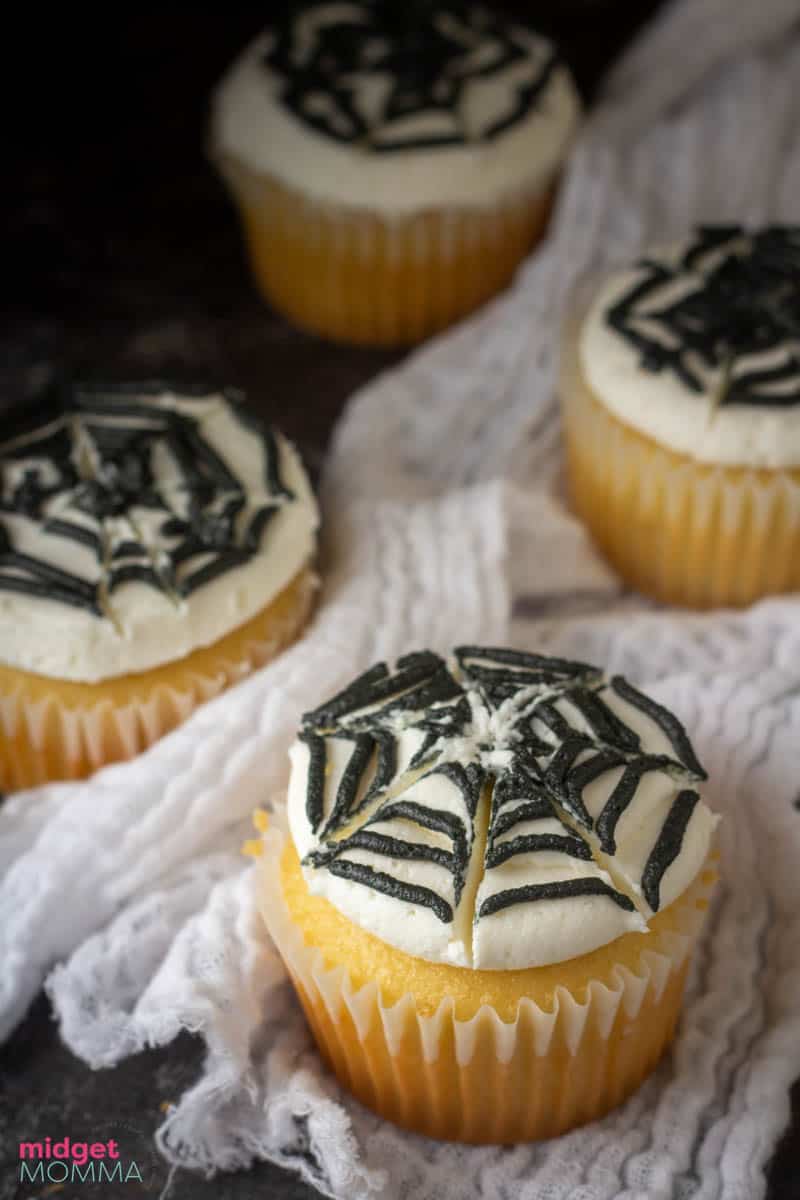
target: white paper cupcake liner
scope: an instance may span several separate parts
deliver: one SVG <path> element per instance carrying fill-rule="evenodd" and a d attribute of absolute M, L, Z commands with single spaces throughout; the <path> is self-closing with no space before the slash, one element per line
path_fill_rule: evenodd
<path fill-rule="evenodd" d="M 296 323 L 331 339 L 366 344 L 396 345 L 413 343 L 441 329 L 475 308 L 509 283 L 517 266 L 542 234 L 552 202 L 552 187 L 513 194 L 489 209 L 451 207 L 398 216 L 371 210 L 368 195 L 360 209 L 347 208 L 299 193 L 273 178 L 254 171 L 230 156 L 211 153 L 239 208 L 256 281 L 269 300 Z"/>

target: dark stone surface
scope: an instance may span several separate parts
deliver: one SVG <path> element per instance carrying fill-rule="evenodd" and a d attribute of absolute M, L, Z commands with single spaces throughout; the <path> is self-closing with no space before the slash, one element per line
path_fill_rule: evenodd
<path fill-rule="evenodd" d="M 41 997 L 11 1042 L 2 1059 L 2 1098 L 0 1102 L 0 1200 L 38 1200 L 50 1195 L 79 1200 L 97 1193 L 112 1200 L 133 1200 L 138 1196 L 159 1197 L 167 1182 L 170 1168 L 155 1152 L 152 1135 L 162 1119 L 161 1106 L 176 1099 L 192 1083 L 200 1070 L 203 1050 L 200 1040 L 184 1035 L 166 1050 L 146 1052 L 108 1072 L 91 1072 L 76 1061 L 60 1042 L 45 999 Z M 142 1182 L 132 1176 L 128 1181 L 70 1185 L 59 1192 L 20 1181 L 18 1141 L 38 1141 L 68 1135 L 75 1141 L 118 1140 L 123 1174 L 127 1174 L 134 1161 Z M 266 1162 L 247 1172 L 232 1173 L 208 1182 L 187 1171 L 177 1171 L 170 1184 L 168 1200 L 200 1200 L 212 1196 L 220 1200 L 241 1200 L 258 1195 L 284 1200 L 310 1200 L 319 1194 L 298 1178 Z"/>
<path fill-rule="evenodd" d="M 225 10 L 116 10 L 34 14 L 24 35 L 18 24 L 6 47 L 6 76 L 19 67 L 13 138 L 4 151 L 7 170 L 3 310 L 0 332 L 0 408 L 31 394 L 58 370 L 85 370 L 98 375 L 150 375 L 181 371 L 210 374 L 247 389 L 254 404 L 301 445 L 312 467 L 318 467 L 334 420 L 350 392 L 400 355 L 338 348 L 295 332 L 263 307 L 248 280 L 232 210 L 201 152 L 208 90 L 237 49 L 262 24 L 263 6 Z M 159 1195 L 167 1178 L 167 1167 L 153 1156 L 152 1135 L 160 1119 L 160 1106 L 180 1095 L 201 1069 L 202 1045 L 187 1035 L 164 1050 L 139 1055 L 111 1071 L 91 1072 L 63 1047 L 43 996 L 0 1054 L 0 1200 L 35 1200 L 48 1194 L 78 1200 L 100 1192 L 110 1200 Z M 19 1184 L 18 1141 L 58 1135 L 90 1140 L 117 1136 L 126 1161 L 135 1160 L 144 1181 L 47 1191 Z M 541 15 L 560 33 L 587 96 L 615 50 L 657 4 L 640 0 L 566 0 L 541 7 Z M 302 1200 L 316 1194 L 293 1176 L 267 1164 L 209 1181 L 178 1171 L 169 1193 L 172 1200 L 245 1200 L 257 1196 Z M 793 1122 L 772 1163 L 769 1200 L 800 1199 L 800 1092 L 795 1088 Z M 539 7 L 520 0 L 509 7 L 539 16 Z"/>

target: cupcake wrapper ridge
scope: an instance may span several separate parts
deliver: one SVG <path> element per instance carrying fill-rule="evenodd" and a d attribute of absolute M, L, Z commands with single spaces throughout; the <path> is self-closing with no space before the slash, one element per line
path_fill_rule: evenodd
<path fill-rule="evenodd" d="M 257 284 L 272 303 L 298 325 L 333 340 L 386 346 L 416 343 L 465 315 L 510 283 L 517 266 L 542 234 L 552 204 L 552 188 L 515 194 L 490 209 L 443 209 L 390 217 L 369 210 L 368 196 L 363 209 L 350 209 L 303 195 L 272 178 L 255 172 L 226 154 L 215 158 L 239 208 Z"/>

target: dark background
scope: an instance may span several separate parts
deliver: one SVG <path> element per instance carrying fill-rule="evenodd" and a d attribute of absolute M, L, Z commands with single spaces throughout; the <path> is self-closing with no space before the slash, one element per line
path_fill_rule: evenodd
<path fill-rule="evenodd" d="M 17 396 L 40 384 L 47 369 L 134 373 L 185 367 L 220 375 L 260 397 L 281 379 L 297 380 L 285 427 L 289 435 L 308 441 L 310 424 L 327 431 L 355 376 L 367 376 L 388 360 L 386 355 L 331 350 L 267 319 L 244 271 L 237 227 L 227 197 L 205 159 L 203 146 L 210 90 L 237 52 L 262 26 L 273 4 L 217 10 L 118 11 L 117 5 L 101 8 L 88 19 L 75 13 L 27 16 L 22 44 L 6 43 L 6 70 L 10 72 L 11 135 L 4 146 L 6 230 L 4 308 L 0 346 L 2 393 Z M 557 4 L 519 1 L 504 6 L 530 18 L 557 35 L 587 98 L 616 49 L 658 5 L 651 0 L 558 0 Z"/>
<path fill-rule="evenodd" d="M 297 332 L 267 310 L 249 282 L 233 210 L 203 154 L 209 91 L 240 47 L 261 28 L 275 3 L 251 8 L 98 10 L 16 13 L 14 36 L 4 38 L 4 77 L 9 90 L 3 188 L 4 278 L 0 332 L 0 408 L 22 402 L 63 372 L 135 377 L 178 373 L 205 374 L 245 388 L 253 405 L 300 444 L 312 467 L 319 467 L 332 426 L 348 395 L 401 354 L 336 347 Z M 201 1043 L 186 1036 L 165 1050 L 141 1055 L 108 1072 L 91 1072 L 64 1049 L 42 996 L 0 1057 L 0 1200 L 31 1200 L 30 1188 L 18 1186 L 17 1141 L 63 1132 L 80 1139 L 115 1124 L 126 1153 L 139 1162 L 146 1185 L 104 1186 L 107 1198 L 158 1195 L 168 1172 L 153 1157 L 151 1138 L 164 1102 L 175 1100 L 195 1077 L 202 1059 Z M 518 3 L 503 5 L 558 37 L 588 102 L 610 60 L 661 4 L 653 0 L 570 0 Z M 170 1192 L 171 1200 L 243 1200 L 258 1195 L 283 1200 L 307 1200 L 313 1191 L 276 1167 L 261 1165 L 253 1171 L 208 1182 L 179 1171 Z M 794 1123 L 771 1164 L 769 1200 L 800 1199 L 800 1096 L 795 1088 Z"/>

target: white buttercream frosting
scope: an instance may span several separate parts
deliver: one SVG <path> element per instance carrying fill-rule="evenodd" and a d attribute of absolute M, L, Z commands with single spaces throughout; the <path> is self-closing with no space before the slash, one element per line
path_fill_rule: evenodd
<path fill-rule="evenodd" d="M 233 631 L 269 604 L 313 558 L 318 516 L 317 505 L 297 451 L 280 434 L 267 432 L 251 420 L 233 394 L 178 394 L 166 388 L 79 389 L 66 407 L 0 442 L 0 533 L 8 550 L 0 567 L 0 662 L 53 678 L 89 683 L 147 670 L 181 658 Z"/>
<path fill-rule="evenodd" d="M 716 820 L 695 789 L 704 773 L 678 720 L 617 677 L 609 681 L 588 665 L 505 651 L 460 648 L 447 663 L 428 651 L 406 657 L 391 668 L 379 665 L 305 719 L 303 733 L 292 748 L 288 806 L 290 829 L 310 891 L 326 898 L 362 928 L 415 957 L 485 970 L 542 966 L 582 955 L 631 931 L 644 931 L 651 916 L 679 897 L 694 880 L 708 856 Z"/>
<path fill-rule="evenodd" d="M 773 228 L 754 234 L 712 228 L 679 244 L 646 252 L 637 265 L 613 274 L 597 291 L 580 326 L 578 348 L 583 376 L 595 397 L 621 421 L 665 447 L 701 462 L 775 469 L 800 464 L 800 228 Z"/>
<path fill-rule="evenodd" d="M 215 93 L 212 117 L 212 148 L 319 200 L 391 214 L 405 214 L 446 205 L 488 207 L 519 192 L 547 188 L 561 164 L 577 124 L 580 103 L 568 69 L 554 60 L 553 46 L 542 36 L 503 21 L 480 5 L 433 6 L 427 31 L 388 27 L 375 6 L 364 3 L 312 3 L 301 4 L 287 26 L 271 28 L 249 45 L 225 76 Z M 346 53 L 330 39 L 331 31 L 354 48 Z M 450 52 L 437 62 L 437 47 L 445 39 Z M 312 87 L 302 72 L 312 69 L 319 86 Z M 408 73 L 409 56 L 420 74 Z"/>

